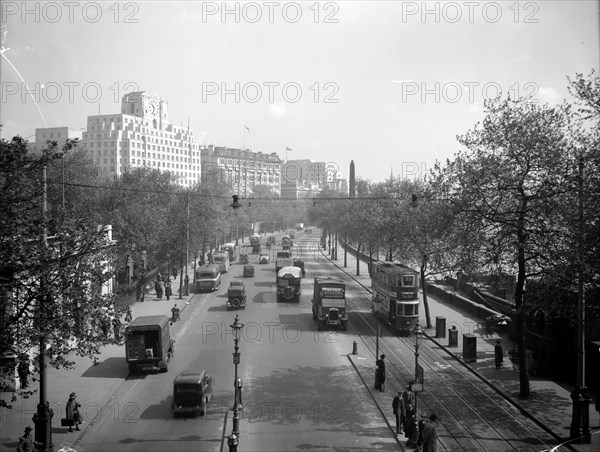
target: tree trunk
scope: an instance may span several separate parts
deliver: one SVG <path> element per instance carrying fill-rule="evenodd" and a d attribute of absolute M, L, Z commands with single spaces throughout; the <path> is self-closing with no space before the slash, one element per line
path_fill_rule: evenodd
<path fill-rule="evenodd" d="M 429 308 L 426 288 L 425 274 L 426 272 L 427 262 L 426 257 L 424 257 L 420 270 L 420 274 L 421 284 L 423 295 L 423 303 L 425 311 L 426 323 L 426 327 L 427 329 L 431 328 L 431 321 L 430 310 Z"/>
<path fill-rule="evenodd" d="M 347 246 L 348 248 L 347 236 L 345 236 L 344 239 L 344 268 L 347 267 Z"/>
<path fill-rule="evenodd" d="M 523 295 L 526 277 L 525 276 L 525 253 L 523 245 L 523 233 L 520 229 L 518 232 L 519 243 L 517 261 L 518 259 L 518 273 L 515 291 L 515 305 L 517 313 L 516 325 L 518 349 L 518 357 L 520 381 L 520 397 L 524 398 L 528 398 L 530 394 L 529 378 L 527 364 L 525 334 L 525 314 L 523 310 Z"/>

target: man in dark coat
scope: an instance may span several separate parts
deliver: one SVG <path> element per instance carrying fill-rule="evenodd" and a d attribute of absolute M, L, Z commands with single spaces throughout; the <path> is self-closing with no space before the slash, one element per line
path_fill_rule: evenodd
<path fill-rule="evenodd" d="M 378 391 L 383 392 L 383 387 L 386 377 L 385 363 L 384 358 L 385 360 L 385 355 L 381 353 L 380 359 L 376 361 L 376 385 L 375 389 L 380 390 Z"/>
<path fill-rule="evenodd" d="M 23 355 L 20 359 L 17 370 L 22 389 L 28 387 L 28 378 L 30 371 L 30 366 L 29 361 L 27 355 Z"/>
<path fill-rule="evenodd" d="M 44 444 L 34 441 L 31 435 L 32 427 L 28 426 L 25 429 L 23 436 L 19 438 L 19 443 L 17 447 L 17 452 L 35 452 L 35 445 L 41 446 Z"/>
<path fill-rule="evenodd" d="M 437 437 L 436 426 L 438 419 L 437 414 L 431 414 L 428 421 L 424 424 L 422 432 L 422 452 L 437 452 Z"/>
<path fill-rule="evenodd" d="M 502 347 L 499 340 L 497 340 L 497 342 L 495 346 L 495 363 L 496 369 L 498 369 L 502 366 L 503 358 L 503 352 Z"/>
<path fill-rule="evenodd" d="M 404 423 L 402 419 L 406 409 L 403 405 L 404 405 L 404 400 L 400 391 L 397 391 L 397 395 L 394 398 L 392 403 L 393 413 L 395 415 L 396 425 L 396 434 L 403 434 L 403 427 Z"/>

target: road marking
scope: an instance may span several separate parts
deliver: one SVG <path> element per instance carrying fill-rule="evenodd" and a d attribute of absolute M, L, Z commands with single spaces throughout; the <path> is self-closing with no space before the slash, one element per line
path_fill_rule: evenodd
<path fill-rule="evenodd" d="M 442 364 L 436 361 L 434 363 L 437 365 L 442 369 L 446 369 L 450 367 L 452 367 L 452 365 L 450 364 Z"/>

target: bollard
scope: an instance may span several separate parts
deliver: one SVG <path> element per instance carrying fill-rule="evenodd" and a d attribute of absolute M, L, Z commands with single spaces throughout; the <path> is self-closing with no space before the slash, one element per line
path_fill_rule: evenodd
<path fill-rule="evenodd" d="M 445 332 L 446 328 L 446 318 L 441 316 L 437 316 L 436 319 L 436 338 L 445 338 L 446 334 Z"/>
<path fill-rule="evenodd" d="M 458 345 L 458 331 L 454 325 L 449 329 L 448 330 L 449 338 L 449 342 L 448 346 L 451 347 L 457 347 Z"/>
<path fill-rule="evenodd" d="M 357 354 L 357 342 L 355 341 L 353 341 L 353 345 L 352 354 L 355 355 Z"/>
<path fill-rule="evenodd" d="M 476 357 L 477 353 L 476 346 L 476 341 L 477 337 L 473 334 L 466 333 L 468 334 L 463 334 L 463 360 L 468 363 L 472 362 L 476 362 Z"/>

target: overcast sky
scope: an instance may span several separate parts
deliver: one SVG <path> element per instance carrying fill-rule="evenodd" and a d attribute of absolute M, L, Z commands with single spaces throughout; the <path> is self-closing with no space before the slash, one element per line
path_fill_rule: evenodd
<path fill-rule="evenodd" d="M 399 1 L 285 2 L 40 2 L 2 1 L 1 137 L 31 136 L 39 126 L 85 128 L 87 115 L 119 113 L 122 95 L 131 91 L 151 91 L 168 102 L 171 123 L 190 125 L 201 143 L 232 147 L 246 146 L 254 151 L 275 152 L 290 159 L 306 158 L 337 163 L 347 178 L 350 160 L 355 160 L 357 176 L 380 182 L 393 173 L 410 177 L 451 156 L 460 149 L 455 136 L 466 132 L 483 118 L 483 100 L 499 95 L 524 96 L 554 105 L 568 98 L 567 77 L 599 67 L 599 1 L 403 2 Z M 27 92 L 23 79 L 39 102 L 38 106 Z"/>

